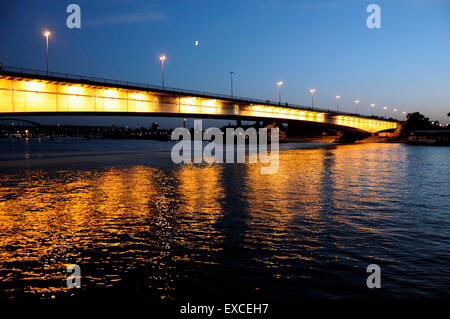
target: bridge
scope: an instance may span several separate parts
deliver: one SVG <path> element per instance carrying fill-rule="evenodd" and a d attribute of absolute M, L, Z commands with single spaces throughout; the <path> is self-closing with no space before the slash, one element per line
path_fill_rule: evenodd
<path fill-rule="evenodd" d="M 15 118 L 0 118 L 0 126 L 5 126 L 5 123 L 10 125 L 17 126 L 21 127 L 26 126 L 42 127 L 42 125 L 41 124 L 34 121 L 29 120 L 25 119 Z"/>
<path fill-rule="evenodd" d="M 372 133 L 388 129 L 397 128 L 397 121 L 354 114 L 289 104 L 282 104 L 273 102 L 211 93 L 150 85 L 146 84 L 72 75 L 19 68 L 3 67 L 0 71 L 0 116 L 53 115 L 103 115 L 184 117 L 261 121 L 292 122 L 317 125 L 344 131 L 352 131 L 368 133 Z"/>

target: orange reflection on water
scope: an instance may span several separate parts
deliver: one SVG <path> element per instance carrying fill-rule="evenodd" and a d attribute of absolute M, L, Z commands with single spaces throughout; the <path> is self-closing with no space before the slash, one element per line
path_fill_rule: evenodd
<path fill-rule="evenodd" d="M 64 170 L 51 173 L 31 170 L 25 179 L 13 175 L 4 177 L 12 186 L 0 187 L 0 282 L 10 282 L 11 287 L 4 290 L 12 294 L 31 293 L 46 297 L 67 291 L 65 266 L 72 263 L 89 264 L 96 271 L 84 273 L 83 279 L 98 287 L 113 287 L 122 280 L 121 276 L 130 269 L 167 264 L 169 260 L 191 260 L 197 257 L 187 254 L 174 257 L 172 251 L 173 242 L 209 252 L 218 250 L 208 244 L 213 235 L 220 245 L 220 234 L 214 229 L 214 223 L 222 214 L 221 201 L 224 195 L 221 185 L 221 167 L 217 165 L 198 166 L 186 165 L 170 171 L 143 166 L 133 166 L 128 168 L 112 167 L 100 171 Z M 147 280 L 157 280 L 162 296 L 172 290 L 173 281 L 170 268 L 158 266 Z M 195 234 L 196 240 L 187 241 L 183 239 Z"/>
<path fill-rule="evenodd" d="M 258 261 L 270 268 L 279 268 L 280 264 L 275 261 L 288 260 L 307 261 L 313 259 L 313 253 L 323 248 L 320 242 L 320 235 L 324 224 L 320 213 L 323 209 L 322 186 L 322 177 L 324 173 L 324 162 L 318 159 L 323 157 L 324 150 L 318 149 L 311 150 L 285 150 L 280 153 L 279 169 L 277 173 L 272 175 L 260 175 L 259 165 L 253 165 L 248 167 L 245 184 L 249 189 L 246 195 L 249 209 L 249 217 L 248 224 L 252 231 L 246 234 L 246 239 L 250 244 L 256 242 L 261 243 L 267 253 L 265 258 L 261 256 Z M 297 249 L 301 247 L 307 253 L 297 254 Z M 281 268 L 277 273 L 278 278 L 283 277 Z M 297 235 L 301 230 L 302 236 Z M 271 234 L 268 238 L 267 233 Z M 294 245 L 296 249 L 292 249 Z"/>
<path fill-rule="evenodd" d="M 129 169 L 112 168 L 108 170 L 97 172 L 81 171 L 59 171 L 55 173 L 30 172 L 26 178 L 16 180 L 15 176 L 3 176 L 5 180 L 9 180 L 11 187 L 0 187 L 0 263 L 2 267 L 0 271 L 0 281 L 11 282 L 10 292 L 40 294 L 47 295 L 68 290 L 65 286 L 66 275 L 65 268 L 68 263 L 92 263 L 98 265 L 98 271 L 105 270 L 104 265 L 113 260 L 115 252 L 110 250 L 121 243 L 112 241 L 110 237 L 136 238 L 150 229 L 145 221 L 153 206 L 168 200 L 164 186 L 155 186 L 155 180 L 162 173 L 153 168 L 136 166 Z M 97 276 L 86 274 L 85 279 L 95 281 L 97 286 L 110 286 L 121 279 L 114 273 L 129 266 L 146 263 L 136 253 L 140 250 L 139 246 L 130 247 L 125 256 L 120 256 L 124 260 L 128 259 L 129 265 L 116 265 L 115 271 Z M 110 256 L 98 261 L 95 255 L 82 253 L 87 250 L 110 251 Z M 154 229 L 168 225 L 156 225 Z"/>
<path fill-rule="evenodd" d="M 395 215 L 397 190 L 393 187 L 408 168 L 406 154 L 400 145 L 380 144 L 365 144 L 311 149 L 285 149 L 280 151 L 279 171 L 272 175 L 262 175 L 259 164 L 174 165 L 164 168 L 141 165 L 105 165 L 100 169 L 23 169 L 19 172 L 3 174 L 0 189 L 0 286 L 7 295 L 28 294 L 41 295 L 45 298 L 65 293 L 66 264 L 81 264 L 84 284 L 90 289 L 118 288 L 125 281 L 131 282 L 140 291 L 154 289 L 160 298 L 171 298 L 179 277 L 201 278 L 196 272 L 200 264 L 213 267 L 220 263 L 233 281 L 235 268 L 244 273 L 250 269 L 269 271 L 267 275 L 277 279 L 291 278 L 302 269 L 302 276 L 316 276 L 308 270 L 321 262 L 325 268 L 331 260 L 355 258 L 360 237 L 380 235 L 380 224 L 389 225 L 390 219 Z"/>
<path fill-rule="evenodd" d="M 181 244 L 187 247 L 197 246 L 201 250 L 205 250 L 209 252 L 214 252 L 221 249 L 208 244 L 213 237 L 217 246 L 222 242 L 222 236 L 215 226 L 218 219 L 222 217 L 223 213 L 222 202 L 225 196 L 221 178 L 222 167 L 216 164 L 200 165 L 189 164 L 181 166 L 176 175 L 179 184 L 177 190 L 180 195 L 180 213 L 178 216 L 183 222 L 179 223 L 179 234 L 189 234 L 190 241 L 181 240 Z M 193 256 L 185 255 L 177 257 L 180 260 L 189 261 Z M 211 261 L 203 261 L 209 263 L 214 263 Z"/>
<path fill-rule="evenodd" d="M 332 153 L 332 165 L 333 173 L 329 178 L 334 190 L 333 205 L 336 209 L 337 213 L 332 216 L 333 220 L 347 229 L 351 227 L 355 232 L 378 233 L 379 227 L 368 227 L 367 222 L 371 220 L 375 223 L 384 221 L 396 214 L 395 206 L 388 202 L 398 197 L 398 189 L 394 186 L 403 175 L 405 169 L 403 165 L 407 162 L 406 154 L 403 150 L 404 145 L 376 143 L 372 144 L 363 144 L 343 145 L 335 149 Z M 390 207 L 383 212 L 373 209 L 377 207 L 384 207 L 383 203 L 389 203 Z"/>
<path fill-rule="evenodd" d="M 214 165 L 204 165 L 199 166 L 193 165 L 183 165 L 178 172 L 177 177 L 180 183 L 178 191 L 182 194 L 182 199 L 189 213 L 195 213 L 208 211 L 211 212 L 211 217 L 215 219 L 214 214 L 221 211 L 221 204 L 220 202 L 224 196 L 223 188 L 220 180 L 221 166 L 212 164 Z"/>

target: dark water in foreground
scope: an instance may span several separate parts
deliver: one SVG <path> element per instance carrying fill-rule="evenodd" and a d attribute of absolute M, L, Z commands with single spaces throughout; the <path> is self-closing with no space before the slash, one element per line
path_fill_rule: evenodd
<path fill-rule="evenodd" d="M 185 302 L 192 299 L 225 301 L 238 298 L 261 300 L 285 300 L 309 297 L 327 298 L 370 297 L 374 296 L 391 298 L 450 297 L 450 147 L 416 147 L 398 144 L 373 144 L 338 146 L 283 145 L 280 154 L 280 167 L 275 175 L 261 175 L 259 164 L 174 165 L 170 161 L 169 144 L 149 141 L 94 141 L 68 140 L 32 142 L 27 144 L 0 139 L 0 296 L 7 299 L 22 298 L 59 299 L 67 296 L 131 298 Z M 371 290 L 366 287 L 366 266 L 378 263 L 382 272 L 382 289 Z M 66 264 L 80 264 L 82 275 L 82 289 L 66 288 Z"/>

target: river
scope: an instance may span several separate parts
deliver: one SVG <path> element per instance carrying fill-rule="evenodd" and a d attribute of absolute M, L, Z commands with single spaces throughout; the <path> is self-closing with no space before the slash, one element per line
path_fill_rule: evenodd
<path fill-rule="evenodd" d="M 0 298 L 18 300 L 25 298 L 49 300 L 74 296 L 96 298 L 121 297 L 160 301 L 213 300 L 232 298 L 259 300 L 292 300 L 300 298 L 397 298 L 450 297 L 450 148 L 377 143 L 348 145 L 314 144 L 285 144 L 281 145 L 278 173 L 271 175 L 260 175 L 260 164 L 173 164 L 170 158 L 170 143 L 150 141 L 59 139 L 51 140 L 0 139 Z M 81 270 L 81 289 L 67 289 L 67 264 L 78 264 Z M 367 289 L 368 264 L 378 264 L 381 270 L 381 289 Z"/>

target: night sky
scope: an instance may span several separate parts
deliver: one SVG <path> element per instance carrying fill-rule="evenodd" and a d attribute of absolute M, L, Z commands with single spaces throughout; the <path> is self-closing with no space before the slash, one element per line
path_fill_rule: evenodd
<path fill-rule="evenodd" d="M 41 33 L 46 29 L 51 30 L 49 68 L 53 71 L 156 84 L 161 83 L 161 66 L 158 58 L 162 53 L 167 56 L 165 76 L 167 86 L 223 93 L 229 93 L 229 71 L 234 71 L 234 94 L 239 96 L 278 100 L 276 81 L 283 80 L 282 99 L 291 103 L 311 105 L 310 88 L 316 88 L 315 106 L 323 108 L 336 108 L 335 95 L 341 95 L 341 110 L 354 111 L 353 99 L 360 99 L 360 112 L 370 114 L 370 103 L 376 103 L 374 114 L 382 115 L 385 104 L 391 109 L 409 112 L 418 111 L 442 123 L 449 123 L 450 99 L 450 0 L 397 0 L 381 1 L 335 0 L 288 1 L 274 0 L 202 1 L 80 0 L 60 1 L 0 0 L 0 61 L 3 65 L 45 70 L 45 38 Z M 113 121 L 118 125 L 150 125 L 152 119 L 120 118 L 53 118 L 40 118 L 43 123 L 55 121 L 66 123 L 108 123 Z M 381 6 L 381 29 L 369 29 L 366 25 L 366 8 L 371 2 Z M 81 29 L 66 28 L 66 8 L 71 2 L 81 6 Z M 164 128 L 182 125 L 182 119 L 158 120 Z"/>

